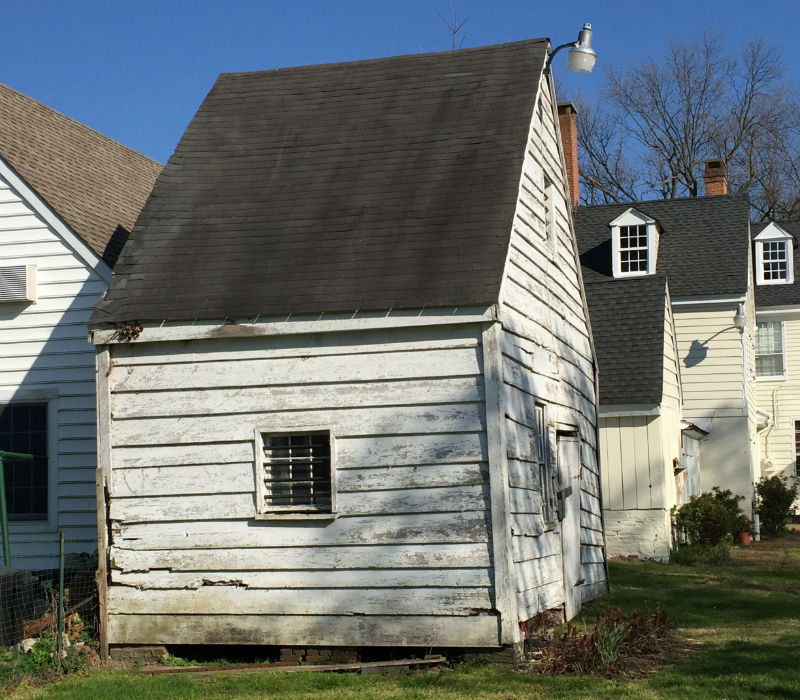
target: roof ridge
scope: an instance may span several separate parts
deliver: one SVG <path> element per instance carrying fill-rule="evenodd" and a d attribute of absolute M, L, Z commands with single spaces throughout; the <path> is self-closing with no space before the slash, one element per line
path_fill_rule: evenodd
<path fill-rule="evenodd" d="M 336 61 L 324 63 L 298 65 L 247 71 L 223 72 L 219 74 L 218 78 L 253 76 L 280 72 L 301 71 L 323 67 L 330 68 L 341 66 L 358 66 L 405 59 L 428 58 L 448 54 L 463 56 L 465 54 L 528 44 L 550 43 L 550 39 L 546 37 L 541 37 L 508 42 L 501 44 L 490 44 L 462 49 L 412 53 L 347 61 Z"/>

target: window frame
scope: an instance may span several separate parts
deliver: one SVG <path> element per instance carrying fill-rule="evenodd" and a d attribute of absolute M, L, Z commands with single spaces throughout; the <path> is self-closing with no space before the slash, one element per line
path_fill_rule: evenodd
<path fill-rule="evenodd" d="M 779 226 L 773 222 L 754 238 L 755 252 L 755 281 L 758 286 L 792 284 L 794 280 L 794 237 Z M 783 244 L 785 253 L 786 271 L 786 276 L 782 278 L 766 278 L 765 273 L 765 266 L 776 261 L 770 260 L 765 260 L 765 247 L 769 244 Z"/>
<path fill-rule="evenodd" d="M 793 431 L 794 453 L 795 457 L 794 464 L 793 475 L 800 478 L 800 439 L 800 418 L 793 418 L 792 421 Z"/>
<path fill-rule="evenodd" d="M 654 274 L 656 270 L 658 235 L 657 221 L 633 208 L 629 209 L 608 224 L 611 230 L 612 252 L 612 275 L 616 278 L 639 277 Z M 644 270 L 622 271 L 622 250 L 646 250 L 646 262 Z M 645 247 L 629 248 L 622 249 L 621 238 L 623 230 L 632 227 L 644 227 L 646 239 Z"/>
<path fill-rule="evenodd" d="M 58 475 L 60 456 L 59 448 L 60 428 L 58 419 L 59 409 L 59 390 L 54 387 L 43 386 L 37 389 L 20 389 L 0 392 L 0 405 L 21 404 L 47 404 L 47 440 L 48 456 L 47 479 L 47 514 L 45 518 L 35 519 L 19 519 L 9 520 L 9 533 L 12 537 L 16 534 L 51 533 L 58 531 L 59 496 Z"/>
<path fill-rule="evenodd" d="M 277 425 L 271 424 L 256 426 L 254 432 L 254 463 L 256 520 L 311 520 L 315 519 L 330 520 L 338 517 L 336 463 L 336 443 L 334 426 L 329 424 L 321 425 L 306 425 L 287 428 L 285 423 Z M 263 479 L 265 469 L 264 454 L 264 435 L 278 436 L 309 435 L 327 433 L 329 438 L 330 460 L 330 478 L 331 498 L 330 507 L 324 509 L 313 506 L 265 506 L 266 486 Z"/>
<path fill-rule="evenodd" d="M 756 381 L 785 381 L 787 378 L 785 328 L 785 321 L 782 319 L 757 319 L 756 324 L 753 349 L 754 351 L 754 362 Z M 762 375 L 758 374 L 758 359 L 759 355 L 758 348 L 758 338 L 759 326 L 763 324 L 780 324 L 781 332 L 780 336 L 781 340 L 781 357 L 782 373 L 778 374 Z M 761 353 L 762 356 L 766 355 L 773 356 L 779 353 Z"/>

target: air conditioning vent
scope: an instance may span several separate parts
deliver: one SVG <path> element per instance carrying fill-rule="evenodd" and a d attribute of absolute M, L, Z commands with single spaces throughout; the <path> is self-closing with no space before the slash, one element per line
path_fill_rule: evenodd
<path fill-rule="evenodd" d="M 36 278 L 37 265 L 33 264 L 6 266 L 0 266 L 0 302 L 33 302 L 37 301 Z"/>

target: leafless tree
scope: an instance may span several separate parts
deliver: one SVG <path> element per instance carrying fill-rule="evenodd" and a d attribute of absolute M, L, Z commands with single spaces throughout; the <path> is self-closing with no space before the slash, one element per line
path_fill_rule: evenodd
<path fill-rule="evenodd" d="M 634 64 L 622 70 L 608 69 L 602 105 L 593 108 L 582 100 L 579 105 L 579 137 L 584 203 L 627 201 L 656 196 L 667 198 L 702 195 L 703 160 L 721 157 L 727 164 L 731 191 L 748 190 L 756 216 L 782 218 L 800 215 L 800 111 L 797 92 L 786 85 L 779 56 L 761 40 L 751 41 L 738 56 L 727 55 L 720 41 L 706 34 L 698 43 L 671 41 L 662 60 Z"/>
<path fill-rule="evenodd" d="M 466 34 L 463 35 L 460 42 L 457 41 L 458 34 L 463 28 L 469 18 L 469 16 L 460 22 L 459 22 L 457 18 L 456 12 L 451 1 L 449 6 L 451 18 L 450 20 L 446 19 L 437 11 L 437 14 L 444 24 L 446 25 L 451 36 L 452 48 L 453 50 L 460 49 L 463 45 Z"/>

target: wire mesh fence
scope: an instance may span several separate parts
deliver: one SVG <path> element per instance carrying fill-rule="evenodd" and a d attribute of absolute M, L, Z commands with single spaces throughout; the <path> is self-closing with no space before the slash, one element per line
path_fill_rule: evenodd
<path fill-rule="evenodd" d="M 43 670 L 60 670 L 80 650 L 88 654 L 96 635 L 98 607 L 95 578 L 96 554 L 67 554 L 61 558 L 62 566 L 54 569 L 30 570 L 0 567 L 0 691 L 19 681 L 21 676 Z"/>

